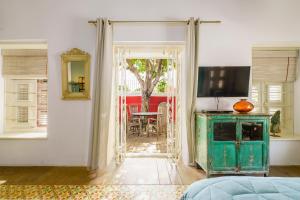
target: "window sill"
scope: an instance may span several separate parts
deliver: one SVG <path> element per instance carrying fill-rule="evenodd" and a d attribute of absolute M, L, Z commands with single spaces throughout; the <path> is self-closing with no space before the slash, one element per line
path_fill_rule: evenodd
<path fill-rule="evenodd" d="M 274 137 L 270 136 L 270 140 L 273 141 L 295 141 L 300 140 L 300 134 L 296 134 L 294 135 L 284 136 L 278 137 Z"/>
<path fill-rule="evenodd" d="M 10 133 L 0 134 L 0 140 L 5 139 L 47 139 L 47 132 L 29 132 L 27 133 Z"/>

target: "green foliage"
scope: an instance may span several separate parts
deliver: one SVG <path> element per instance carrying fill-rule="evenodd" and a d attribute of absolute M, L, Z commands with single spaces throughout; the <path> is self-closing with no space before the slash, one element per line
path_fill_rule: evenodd
<path fill-rule="evenodd" d="M 145 73 L 146 71 L 146 59 L 132 59 L 132 61 L 134 64 L 134 65 L 137 69 L 139 73 Z"/>
<path fill-rule="evenodd" d="M 168 82 L 167 84 L 166 76 L 168 72 L 169 68 L 176 68 L 176 64 L 169 59 L 150 59 L 142 58 L 140 59 L 128 59 L 127 61 L 129 65 L 128 64 L 128 69 L 135 75 L 137 79 L 142 79 L 146 84 L 147 82 L 147 88 L 142 88 L 146 86 L 141 84 L 141 88 L 135 90 L 137 93 L 137 91 L 141 91 L 147 95 L 151 95 L 153 89 L 149 89 L 154 87 L 154 91 L 159 92 L 157 93 L 162 93 L 166 92 Z M 149 81 L 153 83 L 154 85 L 149 84 Z M 161 67 L 159 71 L 159 66 Z M 157 83 L 157 79 L 159 80 Z M 160 63 L 161 60 L 161 65 Z"/>
<path fill-rule="evenodd" d="M 147 63 L 146 65 L 147 60 L 150 60 L 152 62 L 156 62 L 157 59 L 130 59 L 130 60 L 136 68 L 138 72 L 139 72 L 142 77 L 145 75 L 147 69 Z M 162 62 L 162 71 L 161 76 L 165 76 L 164 75 L 168 70 L 168 59 L 163 59 Z M 155 78 L 157 75 L 157 69 L 154 69 L 150 71 L 152 78 Z"/>
<path fill-rule="evenodd" d="M 166 80 L 162 79 L 164 80 L 160 80 L 157 85 L 156 88 L 159 93 L 164 93 L 166 91 L 167 85 L 167 84 Z"/>
<path fill-rule="evenodd" d="M 140 86 L 140 91 L 142 92 L 143 100 L 142 110 L 144 111 L 148 111 L 149 105 L 149 98 L 154 90 L 155 90 L 160 93 L 166 92 L 165 91 L 167 87 L 167 81 L 164 79 L 168 71 L 169 66 L 170 67 L 174 67 L 175 69 L 175 64 L 171 63 L 169 59 L 149 59 L 143 58 L 145 59 L 127 59 L 128 69 L 132 72 L 139 82 Z"/>
<path fill-rule="evenodd" d="M 281 132 L 280 127 L 280 110 L 278 110 L 278 112 L 277 110 L 271 118 L 271 125 L 270 132 L 275 133 L 279 133 Z"/>

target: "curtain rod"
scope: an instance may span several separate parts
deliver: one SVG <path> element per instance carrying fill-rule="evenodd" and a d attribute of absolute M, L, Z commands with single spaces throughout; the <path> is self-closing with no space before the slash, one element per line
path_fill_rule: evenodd
<path fill-rule="evenodd" d="M 109 23 L 186 23 L 188 24 L 190 20 L 154 20 L 149 21 L 145 20 L 146 21 L 140 20 L 109 20 Z M 204 20 L 200 20 L 200 24 L 203 23 L 221 23 L 221 21 L 217 20 L 207 20 L 209 21 Z M 87 22 L 94 25 L 98 22 L 94 20 L 90 20 L 90 21 Z"/>

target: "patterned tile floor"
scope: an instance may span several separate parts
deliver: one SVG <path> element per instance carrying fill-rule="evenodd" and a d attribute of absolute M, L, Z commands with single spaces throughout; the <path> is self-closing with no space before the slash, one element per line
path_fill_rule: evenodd
<path fill-rule="evenodd" d="M 186 185 L 0 185 L 0 199 L 6 199 L 8 200 L 19 199 L 76 199 L 95 200 L 93 199 L 108 200 L 171 200 L 180 199 L 180 197 L 186 188 Z"/>

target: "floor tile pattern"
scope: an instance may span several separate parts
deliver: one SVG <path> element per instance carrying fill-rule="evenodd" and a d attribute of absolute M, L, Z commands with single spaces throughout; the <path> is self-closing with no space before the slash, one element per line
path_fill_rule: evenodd
<path fill-rule="evenodd" d="M 0 199 L 6 199 L 8 200 L 19 199 L 76 199 L 81 200 L 79 199 L 92 200 L 96 199 L 105 200 L 158 200 L 162 199 L 167 200 L 172 200 L 179 199 L 182 194 L 187 186 L 185 185 L 0 185 Z"/>

